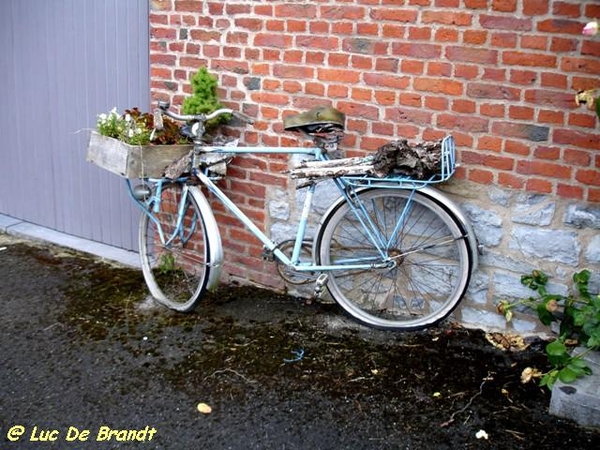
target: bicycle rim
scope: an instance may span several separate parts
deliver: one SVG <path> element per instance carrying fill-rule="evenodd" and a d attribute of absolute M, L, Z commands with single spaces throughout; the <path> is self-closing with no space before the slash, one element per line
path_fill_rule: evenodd
<path fill-rule="evenodd" d="M 361 263 L 378 264 L 384 267 L 358 270 L 334 270 L 330 272 L 327 286 L 332 296 L 348 314 L 368 326 L 394 330 L 416 330 L 435 324 L 449 315 L 458 304 L 467 289 L 471 270 L 471 260 L 467 239 L 460 223 L 441 203 L 417 191 L 411 196 L 412 191 L 380 188 L 360 192 L 359 198 L 364 207 L 363 220 L 368 216 L 373 231 L 370 236 L 348 203 L 344 201 L 324 218 L 317 239 L 317 252 L 320 264 L 331 265 L 357 264 Z"/>
<path fill-rule="evenodd" d="M 174 310 L 185 312 L 194 310 L 205 290 L 209 277 L 209 245 L 201 214 L 197 204 L 191 193 L 187 193 L 184 206 L 185 212 L 178 228 L 178 210 L 184 190 L 181 183 L 163 184 L 159 212 L 151 212 L 156 222 L 150 218 L 148 214 L 143 213 L 140 220 L 139 235 L 139 244 L 142 269 L 145 280 L 152 296 L 160 303 Z M 161 240 L 159 228 L 165 238 Z M 154 208 L 150 204 L 150 211 Z"/>

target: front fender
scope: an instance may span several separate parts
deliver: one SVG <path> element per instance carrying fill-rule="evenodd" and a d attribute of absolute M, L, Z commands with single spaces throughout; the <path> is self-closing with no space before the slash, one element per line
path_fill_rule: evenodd
<path fill-rule="evenodd" d="M 221 238 L 219 229 L 211 207 L 207 199 L 198 187 L 192 186 L 190 191 L 200 210 L 204 227 L 206 232 L 209 251 L 209 261 L 210 263 L 209 278 L 207 282 L 207 288 L 210 292 L 218 286 L 223 264 L 223 251 Z"/>

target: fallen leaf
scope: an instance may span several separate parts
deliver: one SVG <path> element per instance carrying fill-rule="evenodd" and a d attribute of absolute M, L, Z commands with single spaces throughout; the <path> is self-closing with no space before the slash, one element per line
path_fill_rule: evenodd
<path fill-rule="evenodd" d="M 212 409 L 208 404 L 204 403 L 200 403 L 197 405 L 197 409 L 200 413 L 205 414 L 210 414 L 212 411 Z"/>

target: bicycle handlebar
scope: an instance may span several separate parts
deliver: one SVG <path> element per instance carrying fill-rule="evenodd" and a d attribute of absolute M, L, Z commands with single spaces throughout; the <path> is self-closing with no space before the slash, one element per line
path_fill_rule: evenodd
<path fill-rule="evenodd" d="M 223 108 L 216 110 L 209 114 L 201 114 L 193 115 L 179 114 L 172 111 L 168 110 L 170 106 L 169 102 L 162 102 L 162 101 L 157 104 L 160 112 L 175 120 L 187 122 L 191 121 L 196 122 L 201 122 L 203 123 L 224 114 L 231 114 L 235 117 L 249 124 L 253 124 L 254 120 L 250 117 L 238 111 L 228 108 Z"/>

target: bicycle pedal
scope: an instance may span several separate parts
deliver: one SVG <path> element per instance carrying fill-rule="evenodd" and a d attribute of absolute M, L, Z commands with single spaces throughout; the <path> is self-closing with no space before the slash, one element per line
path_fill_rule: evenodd
<path fill-rule="evenodd" d="M 324 287 L 327 283 L 329 278 L 328 274 L 322 273 L 316 278 L 315 285 L 313 296 L 314 299 L 319 299 L 323 293 Z"/>

